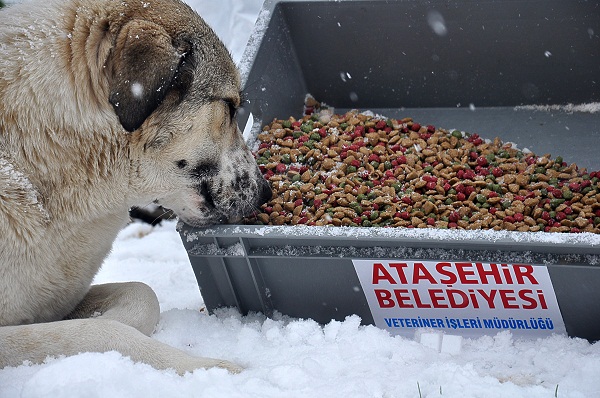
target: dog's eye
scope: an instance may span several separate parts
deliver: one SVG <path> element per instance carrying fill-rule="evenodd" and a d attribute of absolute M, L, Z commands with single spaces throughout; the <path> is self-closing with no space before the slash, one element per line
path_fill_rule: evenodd
<path fill-rule="evenodd" d="M 237 113 L 237 107 L 233 101 L 226 99 L 224 101 L 228 108 L 229 116 L 232 121 L 235 117 Z"/>

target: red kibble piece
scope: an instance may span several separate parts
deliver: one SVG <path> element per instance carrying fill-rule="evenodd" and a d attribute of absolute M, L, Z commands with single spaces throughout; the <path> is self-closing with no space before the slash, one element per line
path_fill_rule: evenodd
<path fill-rule="evenodd" d="M 430 133 L 434 133 L 435 131 L 435 127 L 432 125 L 428 125 L 427 128 L 427 132 Z"/>
<path fill-rule="evenodd" d="M 566 214 L 564 212 L 560 211 L 561 212 L 557 212 L 555 218 L 557 221 L 561 221 L 565 219 L 566 219 Z"/>
<path fill-rule="evenodd" d="M 451 189 L 451 185 L 447 182 L 443 184 L 443 188 L 445 192 L 446 190 L 446 192 L 450 190 Z"/>
<path fill-rule="evenodd" d="M 429 181 L 428 183 L 427 181 L 426 188 L 429 190 L 433 190 L 435 189 L 437 184 L 433 181 Z"/>
<path fill-rule="evenodd" d="M 287 166 L 283 163 L 278 163 L 276 166 L 276 172 L 281 174 L 286 172 L 287 168 Z"/>
<path fill-rule="evenodd" d="M 432 217 L 428 217 L 427 220 L 427 224 L 431 226 L 435 226 L 435 222 L 436 220 Z"/>
<path fill-rule="evenodd" d="M 421 126 L 419 123 L 413 123 L 411 127 L 409 128 L 413 131 L 418 132 L 420 130 Z"/>
<path fill-rule="evenodd" d="M 326 137 L 327 135 L 327 130 L 324 128 L 320 128 L 318 131 L 319 135 L 322 137 Z"/>
<path fill-rule="evenodd" d="M 449 214 L 448 218 L 449 222 L 456 223 L 460 219 L 460 215 L 457 211 L 453 211 Z"/>
<path fill-rule="evenodd" d="M 383 120 L 381 120 L 377 122 L 375 126 L 377 129 L 382 130 L 386 127 L 387 127 L 387 122 Z"/>
<path fill-rule="evenodd" d="M 515 222 L 515 218 L 512 216 L 506 216 L 505 218 L 504 216 L 504 221 L 509 223 L 513 223 Z"/>
<path fill-rule="evenodd" d="M 491 191 L 488 196 L 488 198 L 492 198 L 497 197 L 500 195 L 497 192 L 493 191 Z"/>
<path fill-rule="evenodd" d="M 355 159 L 351 161 L 351 165 L 358 168 L 359 167 L 361 167 L 361 162 L 359 160 Z"/>
<path fill-rule="evenodd" d="M 579 183 L 573 182 L 568 185 L 568 186 L 571 191 L 575 192 L 579 192 L 581 188 L 581 185 Z"/>
<path fill-rule="evenodd" d="M 477 165 L 482 167 L 487 165 L 488 163 L 487 159 L 485 157 L 481 156 L 480 156 L 476 159 Z"/>
<path fill-rule="evenodd" d="M 493 215 L 495 215 L 495 213 L 496 213 L 498 209 L 493 207 L 489 209 L 489 213 Z"/>
<path fill-rule="evenodd" d="M 406 205 L 411 205 L 413 204 L 413 200 L 408 196 L 403 196 L 401 199 L 403 203 L 408 204 Z"/>
<path fill-rule="evenodd" d="M 264 212 L 267 214 L 271 214 L 273 210 L 273 207 L 271 206 L 267 206 L 264 208 Z"/>
<path fill-rule="evenodd" d="M 294 205 L 295 207 L 302 206 L 303 204 L 303 200 L 301 199 L 297 199 L 296 201 L 295 199 Z"/>
<path fill-rule="evenodd" d="M 371 162 L 373 161 L 380 162 L 380 157 L 376 154 L 371 154 L 370 156 L 369 154 L 368 161 Z"/>
<path fill-rule="evenodd" d="M 400 213 L 400 218 L 401 218 L 405 220 L 411 219 L 410 218 L 410 213 L 407 211 L 403 211 L 401 212 Z"/>
<path fill-rule="evenodd" d="M 457 200 L 462 202 L 466 200 L 466 195 L 462 192 L 458 192 L 456 196 Z"/>
<path fill-rule="evenodd" d="M 399 165 L 400 164 L 405 164 L 407 163 L 407 159 L 406 156 L 402 155 L 400 156 L 396 159 Z"/>
<path fill-rule="evenodd" d="M 354 134 L 356 134 L 358 136 L 362 136 L 364 133 L 364 126 L 358 125 L 360 126 L 356 126 L 354 130 Z"/>
<path fill-rule="evenodd" d="M 480 176 L 486 176 L 490 173 L 488 169 L 489 168 L 477 166 L 476 169 L 476 170 Z"/>
<path fill-rule="evenodd" d="M 475 191 L 475 187 L 471 186 L 466 186 L 465 189 L 465 195 L 469 196 Z"/>
<path fill-rule="evenodd" d="M 513 217 L 516 222 L 520 222 L 524 220 L 524 215 L 521 213 L 515 213 Z"/>
<path fill-rule="evenodd" d="M 550 220 L 550 216 L 548 211 L 543 211 L 541 216 L 543 220 L 548 221 Z"/>
<path fill-rule="evenodd" d="M 362 224 L 362 218 L 360 217 L 355 217 L 351 220 L 356 224 Z"/>
<path fill-rule="evenodd" d="M 491 170 L 493 176 L 494 174 L 494 177 L 500 177 L 504 174 L 502 169 L 498 167 L 496 167 Z"/>
<path fill-rule="evenodd" d="M 515 195 L 514 198 L 514 200 L 523 201 L 525 200 L 525 196 L 521 195 Z"/>
<path fill-rule="evenodd" d="M 302 217 L 298 220 L 298 224 L 306 224 L 308 222 L 308 218 L 306 217 Z"/>

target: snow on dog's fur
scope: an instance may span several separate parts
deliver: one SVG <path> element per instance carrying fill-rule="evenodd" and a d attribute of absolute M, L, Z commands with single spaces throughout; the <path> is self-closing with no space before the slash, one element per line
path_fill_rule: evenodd
<path fill-rule="evenodd" d="M 198 15 L 178 0 L 129 1 L 113 0 L 49 0 L 13 5 L 0 11 L 0 367 L 20 365 L 24 361 L 41 362 L 47 357 L 114 350 L 160 369 L 173 368 L 181 373 L 201 367 L 220 366 L 236 372 L 240 368 L 225 361 L 191 356 L 148 337 L 158 321 L 159 309 L 155 293 L 147 286 L 138 282 L 89 286 L 119 231 L 128 220 L 128 209 L 155 201 L 175 211 L 182 221 L 198 226 L 235 220 L 252 211 L 270 196 L 270 192 L 241 136 L 234 118 L 240 99 L 240 78 L 228 51 Z"/>

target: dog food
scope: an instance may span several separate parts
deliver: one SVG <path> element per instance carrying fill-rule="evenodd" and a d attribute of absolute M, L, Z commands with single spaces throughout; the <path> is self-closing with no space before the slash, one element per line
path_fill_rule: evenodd
<path fill-rule="evenodd" d="M 561 157 L 539 156 L 498 139 L 491 141 L 474 134 L 423 125 L 409 118 L 393 119 L 356 111 L 338 115 L 315 103 L 308 103 L 305 116 L 299 119 L 275 120 L 264 128 L 258 136 L 257 163 L 273 190 L 273 197 L 259 212 L 245 220 L 246 224 L 387 227 L 481 229 L 518 231 L 581 232 L 600 233 L 600 171 L 590 172 L 578 169 L 577 164 L 567 164 Z"/>

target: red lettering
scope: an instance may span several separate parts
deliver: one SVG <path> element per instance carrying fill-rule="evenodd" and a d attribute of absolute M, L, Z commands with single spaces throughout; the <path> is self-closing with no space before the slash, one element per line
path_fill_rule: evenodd
<path fill-rule="evenodd" d="M 480 279 L 481 284 L 489 284 L 488 280 L 488 276 L 493 276 L 495 284 L 502 284 L 502 279 L 499 273 L 497 264 L 492 263 L 489 270 L 484 269 L 483 263 L 476 263 L 476 267 L 478 275 Z"/>
<path fill-rule="evenodd" d="M 545 298 L 543 292 L 543 290 L 537 290 L 538 298 L 542 309 L 548 309 Z"/>
<path fill-rule="evenodd" d="M 409 293 L 408 289 L 394 289 L 394 291 L 395 297 L 397 301 L 398 307 L 403 308 L 414 308 L 414 305 L 409 303 L 405 303 L 406 301 L 410 302 L 411 298 L 410 296 L 404 296 L 402 295 L 404 294 L 408 294 Z"/>
<path fill-rule="evenodd" d="M 525 290 L 520 290 L 518 293 L 518 297 L 522 300 L 526 302 L 528 304 L 523 304 L 522 307 L 524 309 L 533 309 L 537 308 L 538 304 L 535 298 L 528 295 L 533 295 L 533 291 L 529 289 L 523 289 Z"/>
<path fill-rule="evenodd" d="M 382 280 L 386 281 L 391 284 L 397 284 L 393 277 L 383 265 L 383 264 L 379 263 L 375 263 L 373 266 L 373 274 L 372 283 L 374 284 L 378 284 Z"/>
<path fill-rule="evenodd" d="M 513 267 L 516 279 L 518 284 L 523 284 L 526 277 L 530 284 L 537 285 L 539 284 L 533 275 L 534 267 L 530 265 L 526 265 L 515 264 Z"/>
<path fill-rule="evenodd" d="M 473 276 L 476 274 L 475 273 L 472 269 L 473 266 L 472 263 L 456 263 L 457 272 L 461 283 L 466 284 L 477 284 L 479 281 L 475 279 L 467 279 L 468 276 Z"/>
<path fill-rule="evenodd" d="M 445 299 L 442 289 L 429 289 L 429 293 L 433 307 L 434 308 L 448 308 L 448 304 L 443 304 L 439 303 Z"/>
<path fill-rule="evenodd" d="M 479 308 L 479 304 L 474 290 L 473 289 L 469 289 L 468 292 L 469 292 L 469 296 L 471 300 L 472 304 L 475 309 L 477 309 Z"/>
<path fill-rule="evenodd" d="M 505 309 L 518 309 L 520 305 L 516 304 L 511 304 L 511 302 L 516 301 L 516 297 L 514 295 L 514 290 L 502 289 L 500 289 L 499 292 L 501 301 Z"/>
<path fill-rule="evenodd" d="M 390 291 L 383 289 L 374 289 L 374 292 L 378 301 L 379 307 L 382 308 L 391 308 L 395 306 L 395 302 L 392 299 L 392 295 Z"/>
<path fill-rule="evenodd" d="M 422 263 L 414 263 L 413 279 L 412 282 L 414 284 L 418 284 L 420 280 L 426 280 L 428 281 L 432 284 L 437 284 L 437 281 L 435 279 L 427 269 Z"/>
<path fill-rule="evenodd" d="M 404 268 L 406 268 L 409 266 L 405 263 L 391 263 L 388 265 L 392 268 L 396 269 L 400 283 L 403 284 L 408 284 L 407 279 L 404 272 Z"/>
<path fill-rule="evenodd" d="M 412 289 L 412 293 L 414 297 L 416 306 L 418 308 L 431 308 L 431 304 L 423 303 L 421 300 L 419 293 L 417 289 Z"/>
<path fill-rule="evenodd" d="M 450 289 L 448 289 L 447 292 L 448 295 L 448 299 L 450 303 L 450 308 L 465 308 L 469 305 L 469 300 L 467 294 L 460 290 Z M 462 298 L 462 302 L 458 302 L 455 298 L 457 294 L 461 300 Z"/>
<path fill-rule="evenodd" d="M 497 290 L 491 290 L 489 295 L 487 295 L 486 291 L 481 289 L 477 289 L 476 291 L 485 299 L 488 304 L 488 307 L 491 309 L 495 308 L 494 299 L 495 301 L 495 296 L 497 292 Z"/>
<path fill-rule="evenodd" d="M 502 264 L 501 267 L 502 267 L 502 271 L 504 275 L 506 284 L 512 284 L 514 283 L 512 279 L 511 270 L 508 264 Z"/>
<path fill-rule="evenodd" d="M 455 274 L 454 273 L 450 271 L 445 269 L 446 268 L 452 268 L 452 264 L 450 263 L 437 263 L 436 266 L 436 271 L 441 275 L 447 277 L 447 279 L 443 279 L 443 278 L 438 281 L 442 284 L 454 284 L 457 282 L 457 278 Z"/>

